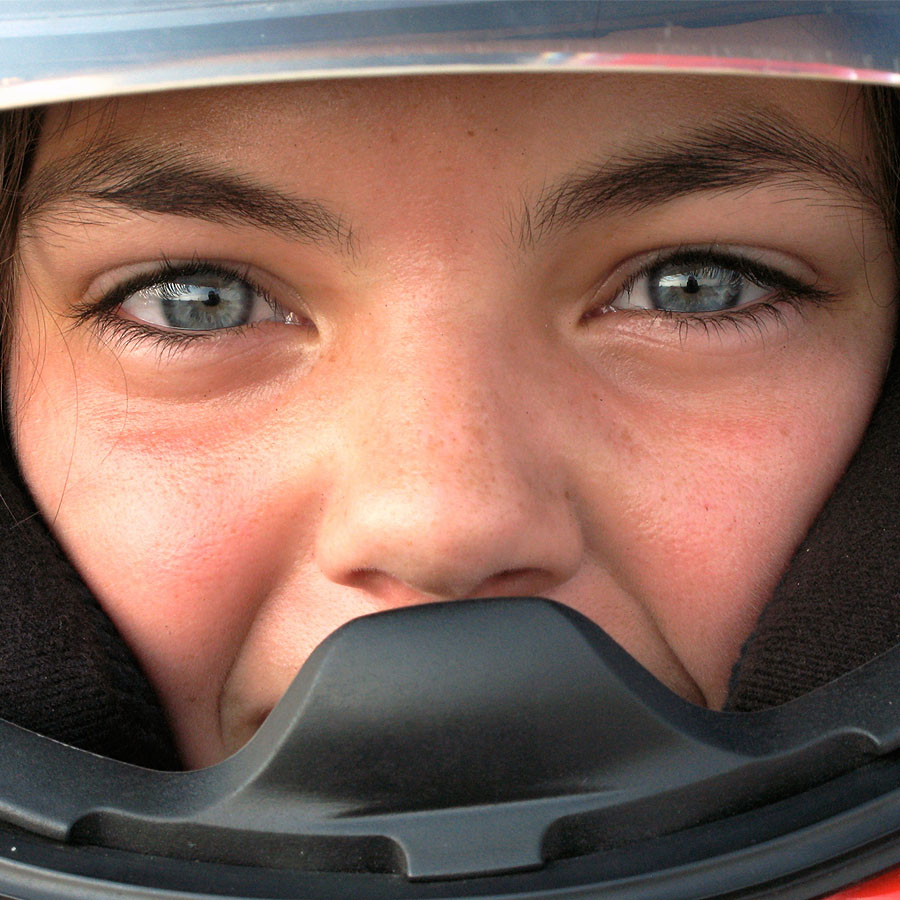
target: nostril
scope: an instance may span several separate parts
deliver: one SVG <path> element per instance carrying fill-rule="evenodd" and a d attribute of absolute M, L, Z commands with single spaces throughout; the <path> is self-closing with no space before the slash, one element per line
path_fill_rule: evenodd
<path fill-rule="evenodd" d="M 395 576 L 374 568 L 360 568 L 352 570 L 343 581 L 346 586 L 356 589 L 379 599 L 381 608 L 391 608 L 452 599 L 470 599 L 503 596 L 535 596 L 552 590 L 560 582 L 549 571 L 536 567 L 511 568 L 498 572 L 483 580 L 478 580 L 476 569 L 473 565 L 471 579 L 467 579 L 464 573 L 456 572 L 454 582 L 432 583 L 411 586 Z"/>
<path fill-rule="evenodd" d="M 471 597 L 508 596 L 533 596 L 552 589 L 559 581 L 552 573 L 544 569 L 533 567 L 510 568 L 494 574 L 477 586 L 476 590 L 471 593 Z"/>
<path fill-rule="evenodd" d="M 340 583 L 346 586 L 360 591 L 378 600 L 377 608 L 391 608 L 418 604 L 424 602 L 452 599 L 452 595 L 434 589 L 438 585 L 411 586 L 398 577 L 376 568 L 358 568 L 350 571 Z"/>

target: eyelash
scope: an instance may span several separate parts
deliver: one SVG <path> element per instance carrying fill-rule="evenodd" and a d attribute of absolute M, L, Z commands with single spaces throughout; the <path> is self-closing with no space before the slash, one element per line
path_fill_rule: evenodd
<path fill-rule="evenodd" d="M 242 282 L 275 309 L 278 305 L 266 289 L 254 281 L 247 268 L 206 261 L 198 258 L 184 263 L 175 263 L 165 260 L 156 268 L 136 275 L 115 286 L 98 300 L 84 302 L 75 307 L 72 318 L 79 324 L 90 323 L 100 338 L 113 340 L 121 351 L 147 342 L 164 351 L 175 352 L 197 342 L 214 340 L 226 334 L 230 337 L 247 332 L 261 323 L 254 323 L 212 331 L 197 331 L 191 332 L 161 329 L 139 321 L 124 318 L 116 313 L 122 304 L 134 294 L 143 289 L 171 285 L 177 280 L 203 275 Z"/>
<path fill-rule="evenodd" d="M 629 315 L 648 315 L 673 322 L 683 338 L 689 331 L 700 330 L 707 335 L 714 330 L 718 334 L 730 327 L 740 334 L 751 328 L 761 337 L 769 325 L 783 323 L 785 305 L 803 313 L 810 305 L 821 306 L 835 301 L 836 295 L 826 290 L 804 282 L 776 268 L 750 259 L 743 255 L 710 247 L 690 247 L 669 251 L 660 251 L 647 260 L 618 288 L 613 301 L 587 312 L 583 320 L 589 320 L 605 313 L 625 313 Z M 663 266 L 715 267 L 733 271 L 757 287 L 770 288 L 774 291 L 772 298 L 753 302 L 743 307 L 707 313 L 687 313 L 668 310 L 622 309 L 612 307 L 611 303 L 624 294 L 630 293 L 638 282 Z"/>
<path fill-rule="evenodd" d="M 779 270 L 741 255 L 708 247 L 661 251 L 647 260 L 618 287 L 614 300 L 632 291 L 638 282 L 663 266 L 705 266 L 731 270 L 758 287 L 774 289 L 773 297 L 740 308 L 700 314 L 659 310 L 613 308 L 609 303 L 585 313 L 583 321 L 594 319 L 605 313 L 652 316 L 670 321 L 684 338 L 689 331 L 701 330 L 706 334 L 732 328 L 741 334 L 751 329 L 761 336 L 769 325 L 784 322 L 784 304 L 802 312 L 810 305 L 824 305 L 836 299 L 830 292 L 805 283 Z M 275 309 L 276 304 L 267 291 L 253 280 L 246 268 L 195 259 L 185 263 L 172 263 L 165 260 L 155 269 L 141 273 L 117 285 L 98 300 L 86 302 L 75 309 L 73 317 L 78 323 L 90 322 L 100 338 L 112 338 L 122 351 L 147 342 L 171 354 L 201 341 L 214 340 L 225 335 L 232 337 L 257 327 L 256 323 L 215 331 L 186 332 L 162 329 L 118 315 L 117 310 L 129 297 L 141 290 L 200 275 L 211 275 L 243 282 Z"/>

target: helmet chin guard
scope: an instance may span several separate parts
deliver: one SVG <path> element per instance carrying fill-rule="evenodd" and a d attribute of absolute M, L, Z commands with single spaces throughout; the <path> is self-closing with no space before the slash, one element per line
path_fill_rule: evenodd
<path fill-rule="evenodd" d="M 584 896 L 586 891 L 616 898 L 813 897 L 900 862 L 900 766 L 900 730 L 891 696 L 900 670 L 900 648 L 794 702 L 766 711 L 744 714 L 711 712 L 679 699 L 582 615 L 548 600 L 503 598 L 420 606 L 363 617 L 340 628 L 316 650 L 274 712 L 247 746 L 217 766 L 194 772 L 153 772 L 91 755 L 2 722 L 0 891 L 18 897 L 141 897 L 150 886 L 186 897 L 365 897 Z"/>

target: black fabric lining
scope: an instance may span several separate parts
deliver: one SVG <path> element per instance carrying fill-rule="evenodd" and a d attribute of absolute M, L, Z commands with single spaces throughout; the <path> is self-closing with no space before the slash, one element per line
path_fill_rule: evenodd
<path fill-rule="evenodd" d="M 900 472 L 900 352 L 896 351 L 871 423 L 846 472 L 792 560 L 733 670 L 725 709 L 736 711 L 751 711 L 787 702 L 865 663 L 900 642 Z"/>

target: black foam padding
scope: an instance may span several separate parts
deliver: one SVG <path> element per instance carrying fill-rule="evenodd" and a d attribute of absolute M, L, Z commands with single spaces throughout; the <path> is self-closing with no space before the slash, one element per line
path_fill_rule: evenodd
<path fill-rule="evenodd" d="M 180 769 L 178 756 L 159 701 L 128 647 L 55 541 L 22 482 L 5 436 L 0 435 L 0 692 L 0 717 L 68 744 L 123 761 L 152 768 Z"/>
<path fill-rule="evenodd" d="M 861 665 L 900 642 L 900 416 L 900 353 L 896 352 L 867 433 L 845 473 L 792 560 L 732 672 L 726 710 L 751 711 L 789 701 Z"/>

